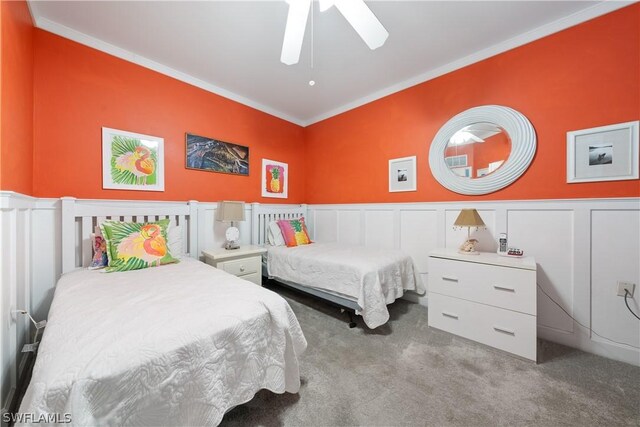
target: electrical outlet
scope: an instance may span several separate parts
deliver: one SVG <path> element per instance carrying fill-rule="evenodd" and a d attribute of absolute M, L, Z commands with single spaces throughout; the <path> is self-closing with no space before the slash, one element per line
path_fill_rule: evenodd
<path fill-rule="evenodd" d="M 625 296 L 625 291 L 628 291 L 630 297 L 633 297 L 634 290 L 635 288 L 635 284 L 630 282 L 618 281 L 617 284 L 617 295 L 623 297 Z"/>

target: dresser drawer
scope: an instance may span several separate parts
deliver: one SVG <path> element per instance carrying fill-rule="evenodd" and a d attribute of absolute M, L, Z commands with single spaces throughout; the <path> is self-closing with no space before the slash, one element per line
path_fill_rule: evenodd
<path fill-rule="evenodd" d="M 242 276 L 261 272 L 261 256 L 256 256 L 254 257 L 249 257 L 241 259 L 222 262 L 223 263 L 218 263 L 217 267 L 231 274 L 238 276 Z"/>
<path fill-rule="evenodd" d="M 483 264 L 471 261 L 463 261 L 430 257 L 429 262 L 428 286 L 429 292 L 433 292 L 529 314 L 536 315 L 536 272 L 532 270 Z"/>
<path fill-rule="evenodd" d="M 535 361 L 537 341 L 536 316 L 520 313 L 430 292 L 428 302 L 428 318 L 429 326 L 449 332 Z"/>

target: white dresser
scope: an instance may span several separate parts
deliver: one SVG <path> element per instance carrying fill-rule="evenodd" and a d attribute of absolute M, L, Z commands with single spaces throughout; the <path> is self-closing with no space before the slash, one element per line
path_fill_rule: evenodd
<path fill-rule="evenodd" d="M 243 246 L 237 249 L 231 250 L 222 249 L 206 250 L 202 252 L 205 258 L 206 263 L 220 269 L 261 286 L 262 284 L 262 255 L 266 252 L 265 248 L 257 246 Z"/>
<path fill-rule="evenodd" d="M 456 249 L 438 249 L 429 253 L 428 276 L 428 320 L 430 326 L 536 361 L 537 345 L 536 263 L 533 257 L 512 258 L 500 256 L 494 253 L 481 253 L 477 255 L 467 255 L 459 254 Z"/>

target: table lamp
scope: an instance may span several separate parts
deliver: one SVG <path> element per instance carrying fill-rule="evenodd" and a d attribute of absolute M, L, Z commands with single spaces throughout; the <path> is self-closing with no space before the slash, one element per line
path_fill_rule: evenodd
<path fill-rule="evenodd" d="M 240 237 L 238 228 L 234 226 L 234 222 L 245 220 L 245 209 L 244 202 L 238 201 L 219 201 L 216 213 L 216 220 L 223 222 L 230 222 L 230 225 L 227 229 L 225 234 L 226 240 L 225 249 L 230 250 L 239 248 L 240 246 L 238 242 Z"/>
<path fill-rule="evenodd" d="M 485 225 L 482 219 L 476 209 L 462 209 L 459 215 L 454 223 L 454 227 L 467 227 L 468 231 L 467 239 L 460 247 L 458 252 L 462 254 L 471 255 L 477 255 L 480 253 L 475 250 L 475 246 L 478 241 L 470 238 L 470 228 L 475 227 L 477 231 L 480 227 L 484 227 Z"/>

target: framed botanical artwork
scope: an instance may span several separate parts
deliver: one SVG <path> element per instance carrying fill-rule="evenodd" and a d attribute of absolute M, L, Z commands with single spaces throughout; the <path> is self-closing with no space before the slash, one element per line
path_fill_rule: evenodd
<path fill-rule="evenodd" d="M 575 131 L 567 132 L 567 183 L 574 183 L 604 181 L 639 179 L 639 121 L 635 121 Z"/>
<path fill-rule="evenodd" d="M 116 189 L 150 191 L 164 191 L 164 142 L 163 138 L 103 127 L 102 132 L 103 189 Z"/>
<path fill-rule="evenodd" d="M 262 163 L 262 177 L 261 181 L 262 191 L 262 197 L 281 198 L 288 198 L 288 164 L 263 158 Z"/>
<path fill-rule="evenodd" d="M 389 160 L 389 192 L 397 192 L 416 191 L 417 189 L 416 176 L 416 156 L 412 156 L 410 157 L 398 158 Z"/>
<path fill-rule="evenodd" d="M 198 170 L 247 176 L 249 175 L 249 147 L 239 145 L 210 138 L 187 133 L 186 136 L 186 168 Z"/>

